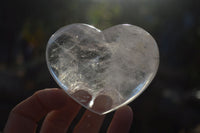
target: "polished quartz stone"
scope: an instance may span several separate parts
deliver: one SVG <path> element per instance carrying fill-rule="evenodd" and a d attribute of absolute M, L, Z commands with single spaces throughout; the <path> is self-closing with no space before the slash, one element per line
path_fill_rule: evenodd
<path fill-rule="evenodd" d="M 142 28 L 128 24 L 117 25 L 102 31 L 92 26 L 85 24 L 72 24 L 62 28 L 52 35 L 48 42 L 46 53 L 47 64 L 50 72 L 60 87 L 65 90 L 66 93 L 83 106 L 92 111 L 99 114 L 105 114 L 133 101 L 139 94 L 141 94 L 150 83 L 156 74 L 159 62 L 159 54 L 157 44 L 151 35 Z"/>

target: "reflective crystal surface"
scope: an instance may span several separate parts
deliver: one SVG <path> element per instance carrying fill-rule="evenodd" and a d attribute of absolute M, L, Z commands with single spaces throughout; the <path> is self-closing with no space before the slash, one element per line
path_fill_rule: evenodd
<path fill-rule="evenodd" d="M 102 31 L 92 26 L 85 24 L 72 24 L 62 28 L 52 35 L 47 45 L 46 56 L 48 67 L 52 75 L 61 88 L 65 90 L 73 99 L 88 109 L 99 114 L 104 114 L 114 110 L 134 100 L 138 95 L 142 93 L 152 80 L 157 70 L 159 62 L 159 54 L 156 42 L 148 32 L 139 27 L 127 24 L 117 25 Z"/>

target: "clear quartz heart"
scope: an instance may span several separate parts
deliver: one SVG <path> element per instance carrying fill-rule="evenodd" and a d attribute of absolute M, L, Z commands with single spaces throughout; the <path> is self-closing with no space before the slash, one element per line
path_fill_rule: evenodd
<path fill-rule="evenodd" d="M 71 24 L 60 29 L 52 35 L 48 42 L 46 53 L 46 59 L 49 70 L 55 80 L 62 89 L 77 102 L 88 109 L 98 114 L 105 114 L 131 102 L 140 94 L 141 94 L 150 83 L 154 77 L 157 71 L 159 62 L 159 54 L 157 44 L 151 35 L 142 28 L 128 24 L 117 25 L 102 31 L 90 25 L 84 24 Z"/>

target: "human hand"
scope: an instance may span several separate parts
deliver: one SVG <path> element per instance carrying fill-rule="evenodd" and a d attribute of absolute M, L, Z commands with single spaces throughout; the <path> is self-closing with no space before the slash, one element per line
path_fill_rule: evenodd
<path fill-rule="evenodd" d="M 65 133 L 73 120 L 79 111 L 81 106 L 69 97 L 63 90 L 59 89 L 44 89 L 37 92 L 30 97 L 23 101 L 14 108 L 11 112 L 4 130 L 4 133 L 35 133 L 37 128 L 37 122 L 41 119 L 46 115 L 46 117 L 43 122 L 40 133 Z M 117 110 L 108 128 L 107 133 L 128 133 L 131 125 L 132 119 L 132 110 L 128 105 Z M 105 115 L 98 115 L 87 110 L 86 110 L 81 119 L 76 126 L 73 132 L 76 133 L 98 133 L 104 119 Z"/>

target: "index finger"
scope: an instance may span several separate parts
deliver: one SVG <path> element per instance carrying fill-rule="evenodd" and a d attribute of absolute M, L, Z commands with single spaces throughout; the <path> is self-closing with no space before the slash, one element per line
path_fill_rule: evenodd
<path fill-rule="evenodd" d="M 63 90 L 59 89 L 45 89 L 40 91 L 39 91 L 34 94 L 30 97 L 25 100 L 19 104 L 12 110 L 10 114 L 6 125 L 4 131 L 6 133 L 14 133 L 12 132 L 19 133 L 33 133 L 36 131 L 37 123 L 37 122 L 49 112 L 53 110 L 56 110 L 61 108 L 67 105 L 68 106 L 75 106 L 72 104 L 73 105 L 69 105 L 71 100 Z"/>

